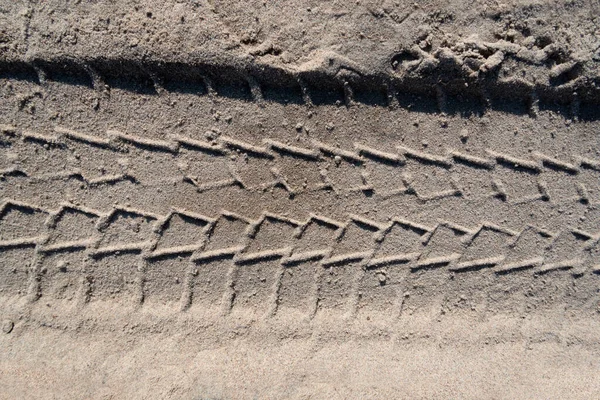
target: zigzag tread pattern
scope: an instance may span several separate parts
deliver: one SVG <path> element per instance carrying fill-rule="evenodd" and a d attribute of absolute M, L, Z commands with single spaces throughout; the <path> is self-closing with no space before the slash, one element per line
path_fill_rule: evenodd
<path fill-rule="evenodd" d="M 219 304 L 225 314 L 242 305 L 257 306 L 267 304 L 267 315 L 276 314 L 288 284 L 294 284 L 293 273 L 309 265 L 314 266 L 314 287 L 305 288 L 310 292 L 313 314 L 319 305 L 343 295 L 348 314 L 353 315 L 364 290 L 377 290 L 372 287 L 363 288 L 366 273 L 376 272 L 381 286 L 385 286 L 388 275 L 394 271 L 416 276 L 464 274 L 493 277 L 500 280 L 515 274 L 555 277 L 599 276 L 600 272 L 600 232 L 586 232 L 579 229 L 566 229 L 556 232 L 529 225 L 515 231 L 490 222 L 468 227 L 448 221 L 429 226 L 403 218 L 375 221 L 359 215 L 350 215 L 343 222 L 316 214 L 303 221 L 265 211 L 257 220 L 226 211 L 218 215 L 209 216 L 174 208 L 166 215 L 159 215 L 142 210 L 120 207 L 99 211 L 65 202 L 57 210 L 48 210 L 23 202 L 7 199 L 0 205 L 0 294 L 11 296 L 28 296 L 32 301 L 44 296 L 87 302 L 100 298 L 117 298 L 138 304 L 157 298 L 179 304 L 183 310 L 203 299 L 211 304 Z"/>
<path fill-rule="evenodd" d="M 102 137 L 57 126 L 52 133 L 37 133 L 2 124 L 0 132 L 7 148 L 21 146 L 39 146 L 49 155 L 23 161 L 12 153 L 0 168 L 0 177 L 22 177 L 37 181 L 76 179 L 90 186 L 112 184 L 123 181 L 151 186 L 165 183 L 184 182 L 192 185 L 200 192 L 233 186 L 252 191 L 264 191 L 278 186 L 292 195 L 322 190 L 331 190 L 338 194 L 358 192 L 383 198 L 395 196 L 414 196 L 418 201 L 427 202 L 451 197 L 474 198 L 495 198 L 513 203 L 537 201 L 596 203 L 599 189 L 595 185 L 600 174 L 600 161 L 576 155 L 565 161 L 536 151 L 527 159 L 487 149 L 480 155 L 467 154 L 453 149 L 442 155 L 429 153 L 398 145 L 394 151 L 376 149 L 361 143 L 354 143 L 351 150 L 314 140 L 301 146 L 267 138 L 259 145 L 223 135 L 206 140 L 175 136 L 165 139 L 152 139 L 112 130 Z M 470 184 L 465 172 L 472 169 L 483 176 L 483 184 Z M 527 188 L 527 195 L 522 195 L 512 188 L 512 184 Z M 150 156 L 153 163 L 144 162 Z"/>

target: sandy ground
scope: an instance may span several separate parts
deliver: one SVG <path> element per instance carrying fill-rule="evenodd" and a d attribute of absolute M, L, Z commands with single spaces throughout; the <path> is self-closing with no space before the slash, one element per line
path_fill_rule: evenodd
<path fill-rule="evenodd" d="M 557 314 L 515 320 L 503 316 L 481 321 L 464 315 L 433 319 L 428 316 L 419 316 L 400 322 L 401 326 L 392 334 L 383 330 L 374 335 L 362 323 L 348 324 L 344 333 L 334 326 L 316 322 L 302 330 L 294 321 L 278 319 L 249 327 L 237 320 L 226 327 L 211 326 L 206 321 L 171 321 L 168 333 L 161 333 L 157 324 L 143 325 L 150 320 L 149 316 L 114 315 L 107 321 L 94 316 L 74 327 L 55 320 L 36 329 L 20 326 L 2 338 L 3 397 L 52 398 L 213 398 L 479 398 L 507 399 L 514 398 L 594 398 L 599 390 L 597 379 L 598 367 L 597 322 L 567 317 L 556 318 Z M 34 319 L 38 324 L 44 318 L 39 314 Z"/>
<path fill-rule="evenodd" d="M 282 398 L 531 399 L 598 398 L 600 280 L 599 11 L 596 2 L 330 2 L 122 2 L 0 1 L 0 398 L 174 398 L 211 399 Z"/>

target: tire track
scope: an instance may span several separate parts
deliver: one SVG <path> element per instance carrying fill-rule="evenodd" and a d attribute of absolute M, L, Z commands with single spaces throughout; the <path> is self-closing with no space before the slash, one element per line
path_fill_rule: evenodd
<path fill-rule="evenodd" d="M 209 142 L 175 135 L 169 140 L 157 140 L 109 130 L 104 138 L 56 126 L 53 135 L 31 132 L 4 125 L 1 130 L 5 147 L 47 152 L 48 156 L 25 161 L 15 160 L 2 166 L 1 176 L 20 176 L 37 181 L 75 179 L 94 186 L 126 181 L 154 186 L 179 182 L 190 183 L 200 192 L 231 186 L 261 192 L 276 187 L 284 189 L 290 196 L 322 190 L 332 190 L 338 194 L 358 192 L 384 199 L 394 196 L 413 196 L 420 202 L 436 201 L 448 197 L 474 199 L 494 197 L 515 204 L 536 201 L 559 203 L 579 202 L 583 204 L 598 203 L 596 183 L 600 174 L 600 161 L 574 155 L 568 160 L 561 160 L 538 151 L 527 159 L 486 149 L 478 157 L 449 148 L 445 155 L 432 154 L 397 145 L 396 152 L 384 151 L 358 143 L 350 150 L 316 141 L 306 143 L 306 148 L 265 138 L 261 146 L 222 135 Z M 483 177 L 484 184 L 472 191 L 462 187 L 473 171 Z M 530 193 L 522 198 L 512 190 L 513 186 Z M 389 176 L 400 177 L 396 187 L 390 185 Z M 100 174 L 93 174 L 88 170 L 100 167 Z M 429 182 L 428 176 L 441 177 Z M 218 175 L 211 179 L 207 171 Z M 590 199 L 590 188 L 595 195 Z"/>
<path fill-rule="evenodd" d="M 363 295 L 365 275 L 379 270 L 380 282 L 385 287 L 388 271 L 405 270 L 408 275 L 492 274 L 498 278 L 514 275 L 521 280 L 521 272 L 556 279 L 576 278 L 585 275 L 597 276 L 600 271 L 600 232 L 585 232 L 578 229 L 550 232 L 530 225 L 517 232 L 489 222 L 467 228 L 445 220 L 431 226 L 399 218 L 382 223 L 351 214 L 344 222 L 315 214 L 304 221 L 266 212 L 256 220 L 225 211 L 218 215 L 206 216 L 175 208 L 166 216 L 118 206 L 103 212 L 65 203 L 55 211 L 10 199 L 0 207 L 0 247 L 4 264 L 1 270 L 4 294 L 17 296 L 26 294 L 32 301 L 41 297 L 66 298 L 84 303 L 101 298 L 132 304 L 159 301 L 176 304 L 183 310 L 193 306 L 196 298 L 218 303 L 225 314 L 240 308 L 262 309 L 265 316 L 276 314 L 286 284 L 295 284 L 283 275 L 301 265 L 316 265 L 320 270 L 310 312 L 332 304 L 350 316 L 355 316 Z M 203 270 L 219 276 L 220 287 L 202 281 Z M 56 255 L 67 255 L 80 263 L 51 262 Z M 10 251 L 27 250 L 21 264 L 16 263 Z M 342 274 L 343 280 L 331 285 L 330 273 Z M 308 236 L 314 226 L 330 233 Z M 17 274 L 27 277 L 27 284 L 11 278 Z M 18 265 L 18 272 L 9 265 Z M 196 296 L 201 287 L 204 293 Z"/>

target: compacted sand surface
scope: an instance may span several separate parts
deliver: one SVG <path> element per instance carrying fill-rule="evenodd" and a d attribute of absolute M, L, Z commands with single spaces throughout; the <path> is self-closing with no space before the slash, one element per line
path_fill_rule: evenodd
<path fill-rule="evenodd" d="M 599 398 L 600 266 L 600 10 L 594 1 L 550 2 L 270 2 L 266 1 L 123 2 L 0 1 L 0 387 L 0 398 L 165 398 L 217 399 L 273 398 L 528 399 Z"/>

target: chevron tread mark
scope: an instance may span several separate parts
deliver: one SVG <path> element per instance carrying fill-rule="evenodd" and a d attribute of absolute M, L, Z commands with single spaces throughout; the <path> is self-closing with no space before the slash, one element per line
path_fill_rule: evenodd
<path fill-rule="evenodd" d="M 146 186 L 172 185 L 183 182 L 202 192 L 233 186 L 259 192 L 278 187 L 292 195 L 330 189 L 340 195 L 357 192 L 383 199 L 395 196 L 413 196 L 421 202 L 436 201 L 449 197 L 458 197 L 473 200 L 493 197 L 516 204 L 537 201 L 549 201 L 555 203 L 596 203 L 600 202 L 598 161 L 574 154 L 571 161 L 560 160 L 537 152 L 527 159 L 487 150 L 480 156 L 468 156 L 450 149 L 446 155 L 433 154 L 398 146 L 395 152 L 386 152 L 356 143 L 352 151 L 315 141 L 300 147 L 265 139 L 265 147 L 226 137 L 215 138 L 211 142 L 177 136 L 169 140 L 155 140 L 109 130 L 103 138 L 57 126 L 53 133 L 35 133 L 3 124 L 2 131 L 6 140 L 4 161 L 0 174 L 4 179 L 19 178 L 34 182 L 49 182 L 70 179 L 79 181 L 90 187 L 125 182 Z M 19 157 L 34 151 L 36 157 Z"/>
<path fill-rule="evenodd" d="M 388 309 L 395 315 L 430 306 L 433 298 L 439 299 L 442 309 L 450 303 L 475 310 L 490 307 L 496 289 L 508 283 L 514 287 L 501 293 L 521 293 L 523 282 L 535 282 L 539 279 L 561 281 L 598 279 L 600 233 L 571 228 L 555 232 L 528 225 L 517 231 L 487 221 L 475 226 L 464 226 L 446 220 L 432 226 L 398 217 L 383 222 L 351 214 L 343 221 L 316 214 L 304 220 L 267 212 L 255 219 L 224 211 L 217 216 L 176 209 L 164 215 L 119 206 L 106 210 L 95 210 L 65 202 L 58 209 L 50 210 L 15 200 L 8 200 L 2 205 L 0 222 L 2 261 L 3 295 L 35 299 L 44 298 L 83 304 L 99 300 L 111 300 L 128 306 L 162 304 L 177 310 L 199 307 L 215 308 L 227 313 L 252 309 L 257 317 L 268 317 L 287 310 L 299 310 L 308 318 L 330 310 L 349 316 L 359 316 L 376 307 Z M 489 287 L 492 299 L 480 293 L 472 299 L 461 297 L 460 290 L 478 282 L 485 294 Z M 561 283 L 560 291 L 580 296 Z M 535 290 L 547 291 L 543 286 Z"/>

